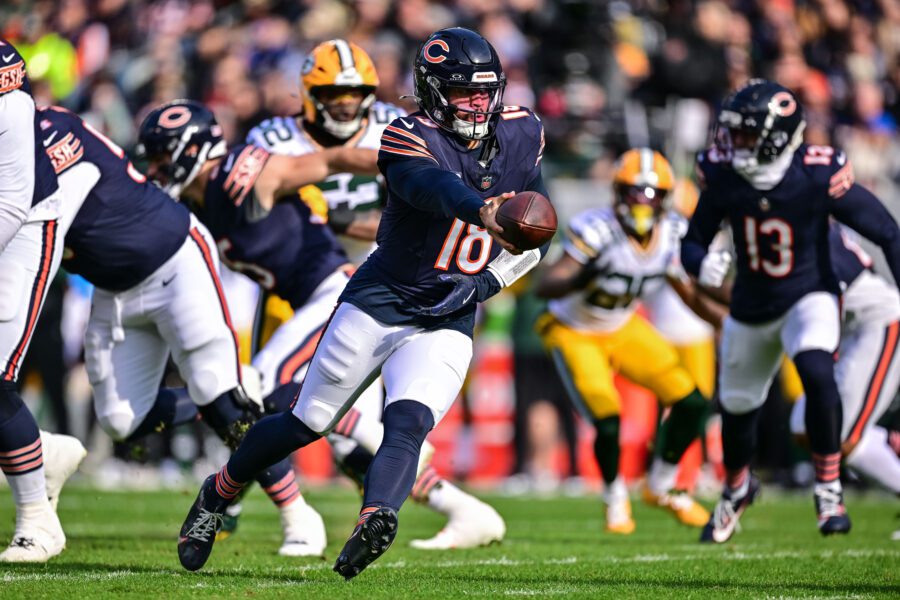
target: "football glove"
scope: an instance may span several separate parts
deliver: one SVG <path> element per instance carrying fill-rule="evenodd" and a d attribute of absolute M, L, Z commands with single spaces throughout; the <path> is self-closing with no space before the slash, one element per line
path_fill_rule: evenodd
<path fill-rule="evenodd" d="M 705 256 L 701 263 L 698 280 L 700 284 L 708 287 L 715 288 L 721 287 L 730 268 L 732 260 L 731 253 L 724 251 L 710 252 Z"/>
<path fill-rule="evenodd" d="M 453 286 L 449 293 L 439 302 L 431 306 L 421 308 L 420 312 L 426 316 L 438 317 L 448 315 L 458 311 L 468 306 L 485 300 L 499 292 L 502 287 L 496 277 L 489 272 L 483 272 L 472 276 L 460 274 L 442 274 L 438 278 L 442 283 L 449 284 Z"/>

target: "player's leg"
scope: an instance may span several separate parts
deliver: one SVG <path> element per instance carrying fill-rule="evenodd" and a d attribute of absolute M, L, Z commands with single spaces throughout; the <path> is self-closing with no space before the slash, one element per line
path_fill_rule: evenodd
<path fill-rule="evenodd" d="M 335 563 L 335 570 L 346 578 L 353 578 L 391 545 L 397 529 L 397 512 L 412 490 L 418 469 L 420 452 L 426 436 L 447 412 L 461 389 L 472 355 L 472 338 L 454 330 L 425 331 L 409 326 L 397 339 L 393 352 L 386 358 L 382 370 L 387 395 L 383 417 L 384 433 L 382 442 L 366 474 L 362 508 L 357 526 Z"/>
<path fill-rule="evenodd" d="M 644 496 L 645 502 L 670 510 L 683 523 L 697 527 L 705 526 L 710 514 L 683 490 L 674 490 L 679 461 L 689 446 L 701 433 L 707 414 L 708 402 L 679 360 L 677 352 L 642 316 L 634 315 L 617 334 L 619 342 L 611 353 L 612 360 L 627 379 L 651 390 L 664 406 L 670 407 L 669 414 L 661 423 L 655 446 L 655 454 L 647 480 Z"/>
<path fill-rule="evenodd" d="M 619 458 L 620 398 L 613 382 L 613 373 L 601 337 L 582 334 L 568 327 L 549 315 L 545 315 L 538 323 L 538 330 L 545 346 L 551 355 L 568 394 L 576 408 L 595 428 L 594 453 L 604 481 L 604 498 L 606 505 L 606 530 L 614 533 L 629 534 L 635 530 L 627 489 L 619 473 Z M 609 339 L 615 333 L 603 336 Z"/>
<path fill-rule="evenodd" d="M 48 500 L 44 464 L 45 459 L 38 427 L 16 389 L 18 372 L 27 349 L 50 283 L 58 267 L 62 242 L 59 237 L 57 220 L 24 224 L 0 255 L 0 385 L 0 464 L 10 486 L 16 507 L 16 526 L 10 546 L 0 555 L 0 562 L 44 562 L 61 552 L 65 545 L 65 537 L 57 516 Z"/>
<path fill-rule="evenodd" d="M 700 541 L 722 543 L 731 537 L 743 512 L 753 501 L 758 493 L 759 483 L 750 473 L 749 466 L 756 449 L 756 432 L 759 410 L 765 400 L 781 359 L 782 349 L 780 338 L 781 320 L 759 325 L 744 324 L 729 317 L 725 320 L 721 339 L 719 392 L 722 417 L 722 439 L 726 481 L 722 495 L 701 535 Z"/>
<path fill-rule="evenodd" d="M 251 427 L 246 436 L 223 469 L 206 480 L 183 525 L 179 545 L 179 555 L 183 566 L 191 571 L 201 568 L 211 552 L 216 528 L 220 525 L 222 512 L 259 470 L 282 460 L 294 451 L 320 438 L 333 428 L 361 393 L 375 378 L 391 349 L 384 340 L 401 329 L 381 324 L 356 307 L 345 303 L 337 308 L 317 348 L 293 410 L 263 418 Z"/>
<path fill-rule="evenodd" d="M 230 449 L 236 449 L 248 430 L 262 415 L 261 407 L 253 403 L 242 387 L 236 337 L 218 275 L 218 266 L 211 239 L 203 227 L 195 225 L 191 230 L 189 239 L 172 260 L 153 276 L 170 284 L 149 289 L 145 302 L 151 309 L 162 337 L 168 342 L 173 358 L 202 417 Z M 321 556 L 326 543 L 324 525 L 318 514 L 306 504 L 299 491 L 291 462 L 286 458 L 260 469 L 255 478 L 279 510 L 284 537 L 279 553 L 288 556 Z M 167 278 L 164 272 L 167 268 L 173 272 Z"/>
<path fill-rule="evenodd" d="M 887 431 L 875 424 L 891 404 L 900 381 L 900 354 L 897 350 L 900 339 L 900 323 L 895 322 L 883 327 L 863 327 L 842 338 L 835 374 L 844 409 L 844 417 L 842 431 L 842 451 L 846 465 L 868 478 L 874 480 L 893 493 L 900 493 L 900 459 L 887 444 Z"/>
<path fill-rule="evenodd" d="M 806 402 L 805 422 L 816 474 L 816 482 L 814 495 L 820 531 L 825 535 L 833 533 L 847 533 L 851 526 L 844 505 L 840 480 L 842 405 L 835 377 L 834 353 L 838 347 L 840 335 L 840 317 L 837 298 L 827 293 L 812 293 L 800 299 L 786 314 L 781 336 L 786 353 L 792 358 L 805 390 Z"/>

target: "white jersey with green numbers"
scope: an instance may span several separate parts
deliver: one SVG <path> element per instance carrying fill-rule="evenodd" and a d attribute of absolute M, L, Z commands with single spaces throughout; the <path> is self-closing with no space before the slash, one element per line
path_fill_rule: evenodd
<path fill-rule="evenodd" d="M 655 293 L 667 284 L 665 278 L 673 264 L 677 265 L 681 238 L 688 226 L 683 218 L 672 213 L 665 213 L 655 227 L 649 244 L 642 246 L 626 234 L 610 208 L 589 209 L 578 214 L 572 219 L 566 232 L 565 251 L 577 261 L 596 272 L 585 287 L 549 303 L 549 311 L 565 324 L 582 331 L 612 332 L 623 326 L 635 312 L 641 298 Z"/>
<path fill-rule="evenodd" d="M 362 176 L 349 173 L 340 173 L 330 176 L 316 185 L 321 191 L 330 208 L 348 208 L 359 211 L 364 211 L 379 207 L 382 203 L 382 176 Z M 261 147 L 273 154 L 297 156 L 315 152 L 322 149 L 303 128 L 302 121 L 294 117 L 275 117 L 262 122 L 251 130 L 247 137 L 247 142 Z M 356 147 L 378 149 L 383 131 L 391 121 L 406 114 L 400 107 L 376 101 L 369 110 L 369 116 L 362 131 L 353 136 L 349 142 Z M 349 258 L 356 265 L 361 264 L 374 248 L 374 243 L 337 235 Z"/>

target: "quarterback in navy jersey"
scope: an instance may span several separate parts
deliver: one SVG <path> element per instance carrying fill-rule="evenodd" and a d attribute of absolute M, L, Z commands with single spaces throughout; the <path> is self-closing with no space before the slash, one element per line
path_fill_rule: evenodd
<path fill-rule="evenodd" d="M 57 178 L 41 144 L 37 114 L 23 58 L 12 44 L 0 38 L 0 370 L 0 467 L 9 483 L 16 508 L 16 524 L 11 543 L 0 555 L 0 562 L 44 562 L 63 551 L 66 539 L 55 510 L 56 500 L 64 481 L 77 467 L 84 455 L 84 449 L 75 438 L 42 433 L 17 391 L 18 375 L 37 323 L 49 286 L 59 266 L 62 254 L 62 239 L 59 229 L 59 198 Z"/>
<path fill-rule="evenodd" d="M 839 479 L 841 417 L 841 401 L 835 380 L 833 352 L 838 348 L 840 325 L 838 302 L 839 286 L 829 252 L 829 216 L 833 216 L 881 246 L 895 279 L 900 275 L 900 229 L 885 208 L 871 193 L 854 183 L 852 168 L 845 154 L 828 146 L 809 146 L 802 143 L 804 124 L 802 107 L 792 92 L 775 83 L 754 79 L 726 100 L 718 116 L 717 145 L 698 157 L 699 176 L 703 190 L 682 245 L 682 261 L 686 270 L 710 288 L 720 286 L 730 267 L 730 253 L 706 251 L 724 219 L 730 222 L 735 242 L 737 269 L 729 316 L 725 321 L 721 343 L 720 399 L 723 416 L 723 444 L 727 479 L 724 493 L 702 536 L 703 541 L 723 542 L 731 536 L 741 513 L 753 500 L 760 486 L 748 469 L 755 447 L 756 419 L 784 351 L 794 360 L 807 396 L 805 420 L 816 469 L 815 504 L 821 533 L 847 533 L 850 528 Z"/>
<path fill-rule="evenodd" d="M 383 440 L 367 472 L 361 517 L 333 567 L 345 578 L 352 578 L 390 547 L 398 528 L 397 512 L 411 491 L 424 437 L 444 415 L 459 392 L 472 355 L 472 331 L 474 306 L 524 274 L 540 260 L 544 250 L 522 252 L 501 238 L 502 229 L 494 218 L 500 205 L 514 193 L 530 189 L 545 192 L 540 173 L 543 141 L 541 123 L 528 109 L 501 105 L 506 79 L 495 50 L 483 37 L 464 28 L 436 31 L 421 45 L 414 63 L 415 97 L 422 111 L 394 121 L 383 133 L 378 165 L 387 180 L 388 200 L 378 229 L 378 248 L 352 277 L 322 337 L 292 411 L 265 418 L 252 429 L 229 463 L 203 486 L 183 525 L 182 534 L 217 520 L 234 495 L 221 493 L 214 481 L 225 480 L 237 493 L 255 467 L 273 462 L 327 434 L 380 372 L 386 389 Z M 213 540 L 188 539 L 178 547 L 182 564 L 191 570 L 202 567 L 212 549 Z"/>

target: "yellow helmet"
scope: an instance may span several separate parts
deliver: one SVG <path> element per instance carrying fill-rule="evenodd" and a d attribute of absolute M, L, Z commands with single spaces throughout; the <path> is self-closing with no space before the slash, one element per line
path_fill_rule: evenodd
<path fill-rule="evenodd" d="M 374 92 L 379 83 L 378 75 L 371 59 L 363 49 L 354 43 L 341 39 L 335 39 L 321 43 L 315 47 L 308 56 L 302 68 L 301 81 L 304 108 L 303 115 L 307 122 L 317 125 L 329 133 L 340 139 L 347 139 L 359 130 L 363 119 L 375 99 Z M 348 89 L 362 91 L 363 99 L 355 116 L 350 121 L 340 121 L 333 118 L 327 111 L 316 94 L 321 91 L 329 88 Z"/>
<path fill-rule="evenodd" d="M 635 148 L 629 150 L 620 156 L 616 164 L 613 184 L 614 188 L 614 208 L 617 218 L 628 233 L 642 237 L 651 233 L 662 212 L 669 207 L 668 197 L 675 184 L 674 174 L 669 163 L 663 155 L 649 148 Z"/>

